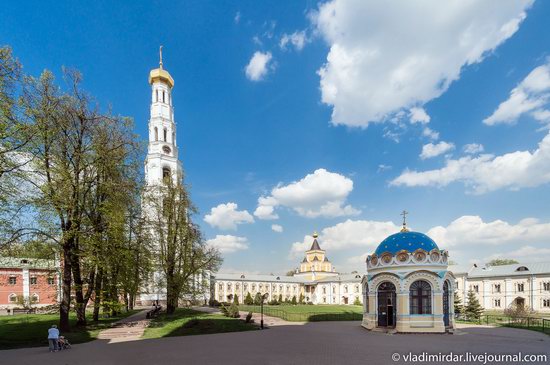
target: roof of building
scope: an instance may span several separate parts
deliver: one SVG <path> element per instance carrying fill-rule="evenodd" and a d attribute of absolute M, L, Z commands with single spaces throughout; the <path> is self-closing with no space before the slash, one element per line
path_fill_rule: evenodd
<path fill-rule="evenodd" d="M 315 255 L 312 261 L 319 261 L 318 257 L 316 256 Z"/>
<path fill-rule="evenodd" d="M 534 275 L 532 274 L 550 274 L 550 262 L 541 262 L 539 263 L 515 264 L 495 266 L 473 266 L 468 272 L 468 278 L 483 277 L 506 276 Z"/>
<path fill-rule="evenodd" d="M 323 278 L 318 280 L 315 281 L 321 283 L 332 282 L 360 282 L 365 274 L 361 273 L 351 273 L 349 274 L 340 274 L 336 276 L 332 276 Z"/>
<path fill-rule="evenodd" d="M 437 245 L 433 240 L 423 233 L 410 231 L 403 231 L 389 236 L 380 243 L 375 252 L 378 257 L 385 252 L 389 252 L 393 255 L 402 250 L 405 250 L 409 252 L 413 252 L 418 249 L 422 249 L 429 252 L 433 249 L 438 249 Z"/>
<path fill-rule="evenodd" d="M 0 268 L 8 268 L 15 269 L 13 268 L 47 269 L 52 269 L 52 270 L 56 268 L 56 264 L 55 260 L 38 259 L 30 258 L 6 257 L 0 257 Z"/>
<path fill-rule="evenodd" d="M 302 263 L 307 263 L 307 259 L 305 256 L 304 259 L 303 258 Z"/>
<path fill-rule="evenodd" d="M 326 256 L 325 256 L 323 261 L 326 262 L 330 262 Z"/>
<path fill-rule="evenodd" d="M 256 274 L 249 274 L 227 273 L 217 273 L 213 275 L 215 279 L 220 280 L 226 280 L 237 281 L 241 280 L 245 281 L 272 282 L 303 283 L 306 279 L 292 276 L 278 275 Z"/>
<path fill-rule="evenodd" d="M 310 251 L 315 250 L 321 250 L 321 249 L 316 238 L 315 238 L 311 246 Z"/>

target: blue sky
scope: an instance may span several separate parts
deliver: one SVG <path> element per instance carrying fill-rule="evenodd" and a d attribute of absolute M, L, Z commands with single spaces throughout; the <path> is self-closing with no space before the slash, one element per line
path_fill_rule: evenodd
<path fill-rule="evenodd" d="M 173 99 L 181 158 L 194 201 L 201 212 L 196 218 L 210 243 L 221 248 L 225 259 L 223 271 L 283 272 L 296 267 L 314 229 L 319 231 L 321 244 L 339 271 L 364 270 L 364 259 L 386 235 L 399 228 L 401 210 L 408 209 L 410 227 L 429 234 L 462 265 L 498 257 L 515 258 L 521 261 L 550 261 L 550 139 L 548 126 L 550 122 L 550 52 L 549 2 L 505 1 L 441 3 L 433 0 L 408 3 L 333 0 L 329 1 L 258 2 L 182 1 L 174 4 L 158 1 L 93 2 L 59 1 L 53 3 L 26 1 L 5 3 L 0 10 L 0 43 L 11 45 L 28 73 L 38 75 L 45 67 L 60 75 L 62 66 L 77 67 L 84 75 L 84 87 L 104 105 L 111 105 L 116 113 L 134 117 L 136 132 L 146 139 L 150 92 L 147 78 L 149 70 L 158 66 L 158 45 L 164 45 L 164 65 L 175 80 Z"/>

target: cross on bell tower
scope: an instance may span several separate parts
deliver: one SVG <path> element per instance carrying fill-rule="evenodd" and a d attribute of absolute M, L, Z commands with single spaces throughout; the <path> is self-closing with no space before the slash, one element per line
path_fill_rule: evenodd
<path fill-rule="evenodd" d="M 406 215 L 410 213 L 405 210 L 404 209 L 400 215 L 403 217 L 403 220 L 401 232 L 407 232 L 408 230 L 406 226 Z"/>

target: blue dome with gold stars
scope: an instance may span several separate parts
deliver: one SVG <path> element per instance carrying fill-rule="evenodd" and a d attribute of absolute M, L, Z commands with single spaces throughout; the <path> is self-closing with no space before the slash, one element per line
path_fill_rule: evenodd
<path fill-rule="evenodd" d="M 409 252 L 413 252 L 420 248 L 428 252 L 434 249 L 439 249 L 437 245 L 433 240 L 423 233 L 408 231 L 403 231 L 389 236 L 380 243 L 375 252 L 378 257 L 387 251 L 393 255 L 402 250 L 405 250 Z"/>

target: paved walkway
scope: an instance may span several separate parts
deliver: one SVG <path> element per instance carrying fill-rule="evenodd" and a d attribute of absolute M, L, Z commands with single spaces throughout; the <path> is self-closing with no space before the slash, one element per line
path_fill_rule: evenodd
<path fill-rule="evenodd" d="M 296 326 L 277 326 L 264 330 L 207 335 L 162 338 L 109 344 L 105 339 L 73 346 L 71 350 L 54 353 L 48 353 L 46 348 L 36 348 L 0 351 L 0 362 L 8 364 L 28 365 L 69 364 L 130 364 L 134 365 L 175 364 L 225 365 L 234 364 L 242 365 L 299 364 L 331 365 L 380 364 L 406 364 L 403 360 L 396 362 L 392 361 L 392 354 L 397 353 L 402 357 L 410 352 L 417 354 L 427 352 L 433 354 L 444 353 L 464 354 L 468 351 L 477 354 L 513 354 L 520 351 L 524 354 L 545 354 L 550 357 L 550 336 L 532 331 L 510 328 L 487 328 L 475 326 L 463 327 L 460 335 L 439 335 L 433 334 L 393 335 L 377 332 L 370 332 L 361 327 L 358 322 L 317 322 Z"/>
<path fill-rule="evenodd" d="M 146 319 L 146 315 L 149 309 L 147 309 L 134 314 L 114 323 L 111 328 L 101 331 L 98 336 L 98 340 L 106 340 L 110 343 L 133 341 L 139 340 L 143 334 L 151 319 Z"/>
<path fill-rule="evenodd" d="M 264 327 L 282 326 L 303 325 L 307 322 L 289 322 L 277 317 L 268 316 L 264 315 L 263 317 L 264 321 Z M 221 313 L 218 308 L 206 307 L 192 307 L 192 309 L 208 313 Z M 261 313 L 253 313 L 252 319 L 253 319 L 255 324 L 260 325 L 261 321 Z M 241 319 L 245 319 L 248 313 L 248 312 L 244 311 L 240 311 L 239 314 Z"/>

